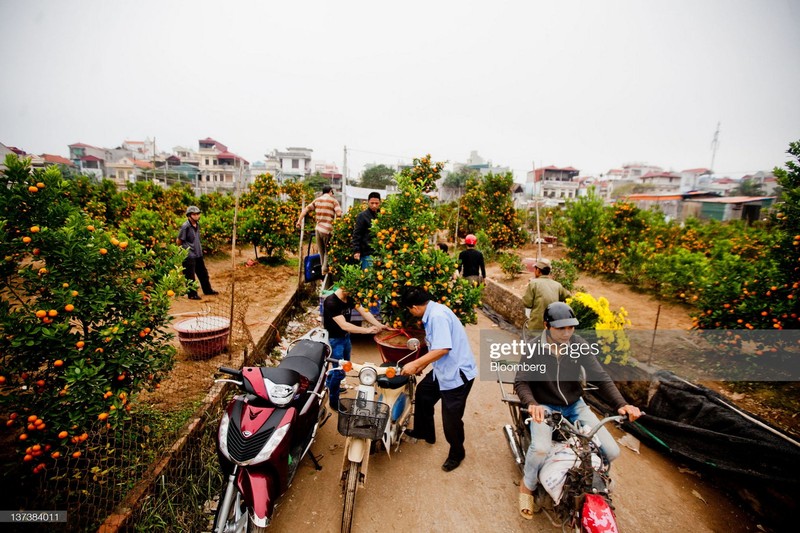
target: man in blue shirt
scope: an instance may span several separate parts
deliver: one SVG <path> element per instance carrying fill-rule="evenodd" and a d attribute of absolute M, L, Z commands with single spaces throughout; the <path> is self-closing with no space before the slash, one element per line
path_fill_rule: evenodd
<path fill-rule="evenodd" d="M 463 416 L 467 399 L 477 373 L 474 357 L 463 325 L 453 312 L 446 306 L 434 301 L 430 293 L 419 287 L 408 287 L 402 297 L 402 304 L 414 316 L 422 319 L 429 351 L 426 355 L 404 365 L 401 371 L 401 375 L 416 375 L 421 373 L 427 365 L 431 364 L 433 368 L 418 384 L 416 390 L 414 429 L 408 433 L 412 438 L 422 439 L 431 444 L 435 443 L 434 406 L 441 398 L 442 402 L 442 423 L 445 437 L 450 447 L 447 459 L 441 468 L 447 473 L 458 467 L 465 457 Z"/>

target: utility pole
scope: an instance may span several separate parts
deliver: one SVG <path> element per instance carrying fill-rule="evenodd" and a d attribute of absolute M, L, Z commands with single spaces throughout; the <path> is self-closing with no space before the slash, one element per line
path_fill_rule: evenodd
<path fill-rule="evenodd" d="M 343 166 L 341 190 L 342 198 L 342 204 L 344 211 L 347 211 L 347 197 L 346 193 L 347 181 L 347 149 L 345 144 L 344 149 Z"/>
<path fill-rule="evenodd" d="M 715 158 L 719 143 L 720 122 L 718 122 L 714 137 L 711 144 L 712 152 L 712 156 L 710 169 L 713 176 L 714 170 Z"/>

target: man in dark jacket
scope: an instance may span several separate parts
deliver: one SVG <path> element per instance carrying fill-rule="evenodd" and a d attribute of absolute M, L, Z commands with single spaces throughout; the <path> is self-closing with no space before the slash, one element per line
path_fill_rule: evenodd
<path fill-rule="evenodd" d="M 544 324 L 546 328 L 538 338 L 529 345 L 528 353 L 523 356 L 523 361 L 536 370 L 518 372 L 515 381 L 515 391 L 523 405 L 527 405 L 531 420 L 531 443 L 526 454 L 524 475 L 520 485 L 519 511 L 524 518 L 531 519 L 534 511 L 532 494 L 538 483 L 538 475 L 552 445 L 552 429 L 544 421 L 545 414 L 557 410 L 572 423 L 579 419 L 584 426 L 594 427 L 599 422 L 584 401 L 581 380 L 581 366 L 586 372 L 587 380 L 597 386 L 600 396 L 621 415 L 627 415 L 632 422 L 641 415 L 640 409 L 627 403 L 597 359 L 598 347 L 573 334 L 578 323 L 573 311 L 566 303 L 556 302 L 549 305 L 544 311 Z M 600 441 L 600 451 L 609 462 L 617 458 L 620 451 L 613 437 L 604 427 L 596 434 Z"/>
<path fill-rule="evenodd" d="M 368 207 L 357 216 L 354 229 L 352 235 L 352 249 L 354 258 L 360 262 L 362 270 L 372 266 L 372 253 L 370 229 L 373 222 L 376 217 L 381 204 L 381 198 L 379 192 L 371 192 L 368 197 Z"/>
<path fill-rule="evenodd" d="M 196 275 L 205 295 L 214 295 L 219 294 L 211 288 L 208 272 L 204 263 L 202 247 L 200 236 L 200 227 L 199 222 L 201 211 L 197 206 L 189 206 L 186 212 L 187 220 L 180 228 L 176 243 L 189 251 L 183 262 L 183 273 L 188 281 L 194 281 Z M 200 301 L 200 297 L 195 289 L 189 289 L 187 298 Z"/>
<path fill-rule="evenodd" d="M 475 248 L 477 240 L 476 235 L 470 234 L 465 237 L 465 244 L 468 248 L 459 254 L 458 261 L 458 271 L 463 277 L 479 284 L 483 282 L 483 280 L 486 276 L 485 265 L 483 254 Z"/>

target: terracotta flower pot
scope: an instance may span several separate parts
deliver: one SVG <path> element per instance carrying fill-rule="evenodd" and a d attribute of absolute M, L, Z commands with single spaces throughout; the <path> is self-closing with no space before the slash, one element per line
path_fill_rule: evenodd
<path fill-rule="evenodd" d="M 172 326 L 178 333 L 179 342 L 190 357 L 211 357 L 218 354 L 227 348 L 230 329 L 230 322 L 227 318 L 216 316 L 203 316 L 191 318 L 177 323 Z"/>
<path fill-rule="evenodd" d="M 401 330 L 393 331 L 384 330 L 375 335 L 374 339 L 379 349 L 383 361 L 396 363 L 411 353 L 406 344 L 409 338 L 416 338 L 420 340 L 420 348 L 414 356 L 404 360 L 403 363 L 412 361 L 427 353 L 428 349 L 425 340 L 425 332 L 421 330 Z"/>

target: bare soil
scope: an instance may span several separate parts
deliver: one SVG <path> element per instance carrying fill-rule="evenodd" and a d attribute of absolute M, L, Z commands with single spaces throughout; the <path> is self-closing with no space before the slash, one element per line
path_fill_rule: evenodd
<path fill-rule="evenodd" d="M 278 310 L 278 306 L 296 289 L 298 281 L 297 267 L 287 265 L 266 265 L 255 260 L 255 251 L 250 247 L 238 250 L 232 258 L 230 251 L 205 258 L 205 262 L 210 274 L 211 286 L 220 294 L 211 296 L 202 296 L 202 300 L 189 300 L 186 296 L 176 297 L 170 309 L 173 325 L 183 320 L 199 316 L 219 316 L 233 320 L 234 330 L 228 350 L 211 357 L 192 356 L 181 347 L 177 334 L 172 342 L 178 349 L 176 363 L 168 378 L 164 380 L 156 391 L 139 395 L 139 399 L 165 411 L 183 407 L 189 402 L 200 400 L 210 389 L 220 366 L 230 366 L 234 355 L 240 355 L 245 348 L 252 350 L 257 342 L 272 325 L 268 320 Z"/>

